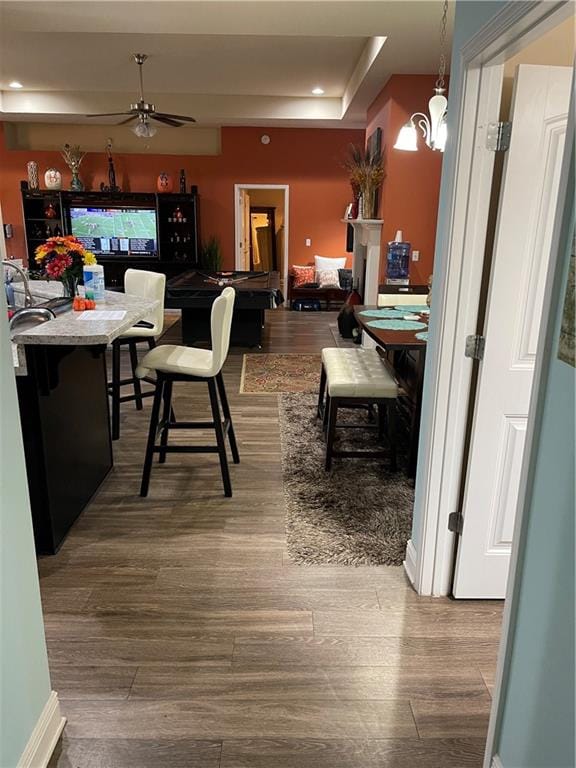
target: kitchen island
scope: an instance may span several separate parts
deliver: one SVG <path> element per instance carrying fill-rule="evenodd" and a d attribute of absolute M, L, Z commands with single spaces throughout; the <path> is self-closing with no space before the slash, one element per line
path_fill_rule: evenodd
<path fill-rule="evenodd" d="M 48 322 L 13 333 L 14 359 L 36 548 L 38 554 L 53 554 L 57 552 L 71 526 L 94 495 L 114 464 L 110 428 L 106 363 L 106 348 L 112 341 L 137 322 L 144 319 L 156 308 L 157 302 L 108 291 L 94 314 L 66 311 Z M 57 283 L 34 281 L 29 285 L 35 303 L 61 295 L 62 287 Z"/>

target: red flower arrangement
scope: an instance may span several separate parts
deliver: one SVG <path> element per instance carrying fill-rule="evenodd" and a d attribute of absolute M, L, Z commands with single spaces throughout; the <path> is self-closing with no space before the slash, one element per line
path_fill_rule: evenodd
<path fill-rule="evenodd" d="M 80 240 L 72 235 L 63 237 L 52 237 L 35 249 L 35 260 L 42 268 L 42 272 L 49 278 L 61 281 L 68 286 L 70 293 L 74 294 L 77 281 L 82 278 L 83 266 L 97 263 L 93 253 L 84 248 Z"/>

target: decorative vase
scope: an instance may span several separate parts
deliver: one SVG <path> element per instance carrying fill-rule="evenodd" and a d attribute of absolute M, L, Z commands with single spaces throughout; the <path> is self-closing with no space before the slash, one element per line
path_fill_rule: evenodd
<path fill-rule="evenodd" d="M 367 219 L 371 219 L 375 218 L 375 214 L 374 210 L 375 204 L 375 195 L 376 189 L 372 186 L 367 186 L 362 190 L 363 212 L 363 218 Z"/>
<path fill-rule="evenodd" d="M 84 185 L 80 178 L 78 173 L 78 169 L 72 169 L 72 177 L 70 185 L 70 190 L 75 191 L 84 191 Z"/>
<path fill-rule="evenodd" d="M 358 200 L 357 219 L 362 220 L 364 217 L 364 212 L 363 197 L 361 194 L 358 198 Z"/>
<path fill-rule="evenodd" d="M 169 174 L 165 172 L 161 172 L 158 176 L 157 181 L 157 188 L 158 192 L 163 193 L 168 193 L 172 192 L 173 188 L 173 180 Z"/>
<path fill-rule="evenodd" d="M 27 164 L 28 186 L 29 190 L 38 190 L 39 188 L 38 164 L 34 161 L 29 161 Z"/>
<path fill-rule="evenodd" d="M 44 177 L 46 188 L 50 190 L 60 190 L 62 186 L 62 178 L 61 174 L 59 170 L 54 168 L 49 168 L 45 173 Z"/>
<path fill-rule="evenodd" d="M 70 274 L 69 276 L 62 276 L 63 296 L 72 298 L 78 295 L 78 288 L 79 278 Z"/>

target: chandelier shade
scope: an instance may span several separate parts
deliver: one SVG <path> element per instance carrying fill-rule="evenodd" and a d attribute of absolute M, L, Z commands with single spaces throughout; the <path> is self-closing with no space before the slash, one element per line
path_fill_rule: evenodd
<path fill-rule="evenodd" d="M 411 120 L 403 126 L 400 131 L 396 142 L 394 145 L 394 149 L 406 151 L 417 151 L 417 132 L 414 124 Z"/>

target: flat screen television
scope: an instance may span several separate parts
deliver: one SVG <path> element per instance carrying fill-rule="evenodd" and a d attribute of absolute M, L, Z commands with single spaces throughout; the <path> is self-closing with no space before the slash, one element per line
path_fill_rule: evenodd
<path fill-rule="evenodd" d="M 70 207 L 71 233 L 79 239 L 87 249 L 100 256 L 146 256 L 153 257 L 158 255 L 157 240 L 157 222 L 156 209 L 150 208 L 107 207 Z"/>

